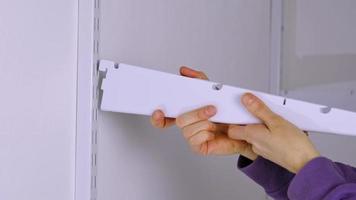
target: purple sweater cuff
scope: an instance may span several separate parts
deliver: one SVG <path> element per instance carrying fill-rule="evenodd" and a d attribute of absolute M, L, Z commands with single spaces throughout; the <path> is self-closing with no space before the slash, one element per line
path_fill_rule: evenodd
<path fill-rule="evenodd" d="M 350 166 L 339 163 L 335 163 L 328 159 L 323 157 L 319 157 L 312 160 L 308 163 L 295 175 L 289 172 L 283 168 L 259 156 L 254 162 L 242 156 L 240 156 L 238 163 L 238 168 L 258 184 L 264 188 L 268 195 L 276 199 L 304 199 L 317 200 L 321 199 L 330 200 L 343 199 L 347 200 L 356 199 L 356 169 Z"/>
<path fill-rule="evenodd" d="M 240 155 L 238 162 L 238 168 L 249 177 L 264 188 L 267 194 L 275 199 L 287 199 L 287 192 L 289 184 L 293 178 L 294 175 L 283 168 L 270 161 L 263 158 L 264 157 L 259 157 L 254 161 L 252 161 Z"/>
<path fill-rule="evenodd" d="M 294 199 L 331 199 L 327 195 L 336 188 L 340 185 L 346 182 L 345 177 L 343 173 L 337 165 L 337 164 L 326 158 L 322 157 L 319 157 L 312 160 L 303 167 L 296 175 L 292 181 L 288 190 L 288 194 L 289 198 Z"/>

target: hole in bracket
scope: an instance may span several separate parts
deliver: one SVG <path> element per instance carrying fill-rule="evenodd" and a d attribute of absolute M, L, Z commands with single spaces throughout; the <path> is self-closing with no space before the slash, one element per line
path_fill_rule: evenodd
<path fill-rule="evenodd" d="M 212 88 L 215 90 L 219 91 L 220 90 L 223 88 L 223 84 L 214 84 Z"/>
<path fill-rule="evenodd" d="M 286 97 L 285 99 L 284 97 L 283 105 L 286 105 L 287 101 Z"/>
<path fill-rule="evenodd" d="M 119 68 L 119 64 L 117 63 L 115 63 L 114 68 L 117 69 Z"/>
<path fill-rule="evenodd" d="M 324 107 L 320 109 L 321 113 L 325 113 L 323 114 L 331 113 L 329 112 L 333 109 L 330 107 Z"/>

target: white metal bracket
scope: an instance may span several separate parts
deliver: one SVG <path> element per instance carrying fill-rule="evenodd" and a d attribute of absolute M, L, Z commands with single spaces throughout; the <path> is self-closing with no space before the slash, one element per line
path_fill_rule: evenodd
<path fill-rule="evenodd" d="M 247 92 L 253 93 L 263 100 L 272 110 L 305 131 L 320 132 L 350 135 L 356 135 L 356 127 L 352 122 L 356 122 L 356 113 L 348 111 L 325 106 L 287 98 L 241 88 L 230 86 L 208 81 L 189 78 L 167 73 L 125 64 L 118 64 L 111 61 L 101 60 L 99 70 L 106 71 L 106 76 L 103 80 L 101 87 L 103 94 L 101 105 L 101 110 L 108 111 L 146 115 L 151 115 L 155 109 L 159 109 L 163 110 L 167 117 L 174 118 L 185 112 L 207 105 L 216 105 L 218 112 L 210 121 L 221 123 L 242 124 L 260 123 L 260 121 L 249 113 L 247 111 L 241 103 L 240 99 L 243 94 Z"/>

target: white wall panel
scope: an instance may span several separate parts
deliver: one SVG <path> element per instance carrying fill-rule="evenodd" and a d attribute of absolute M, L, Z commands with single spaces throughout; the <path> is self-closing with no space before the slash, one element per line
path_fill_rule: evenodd
<path fill-rule="evenodd" d="M 356 28 L 356 1 L 350 0 L 291 0 L 284 3 L 284 10 L 283 61 L 282 89 L 290 90 L 317 85 L 331 84 L 341 82 L 352 81 L 356 81 L 356 42 L 355 38 Z"/>
<path fill-rule="evenodd" d="M 187 0 L 153 0 L 149 1 L 137 0 L 102 0 L 101 4 L 100 39 L 100 57 L 125 63 L 144 66 L 156 66 L 156 69 L 168 72 L 178 73 L 179 66 L 186 65 L 194 67 L 206 72 L 212 80 L 263 91 L 267 91 L 269 87 L 269 72 L 270 6 L 269 1 L 257 0 L 253 1 L 247 0 L 199 0 L 195 1 Z M 177 129 L 173 128 L 163 131 L 152 128 L 149 122 L 149 118 L 129 115 L 100 112 L 99 119 L 98 155 L 97 163 L 98 167 L 97 188 L 98 199 L 143 199 L 162 200 L 169 199 L 173 200 L 192 199 L 200 200 L 207 199 L 264 199 L 265 195 L 261 189 L 236 169 L 237 156 L 223 157 L 204 157 L 193 154 Z"/>
<path fill-rule="evenodd" d="M 286 96 L 353 111 L 356 111 L 355 91 L 356 89 L 356 49 L 355 30 L 356 2 L 351 0 L 293 0 L 285 2 L 284 11 L 284 25 L 283 46 L 282 89 L 286 91 Z M 339 136 L 313 133 L 310 133 L 311 137 L 323 156 L 352 165 L 356 165 L 356 160 L 354 156 L 356 149 L 356 137 Z M 348 119 L 344 119 L 350 123 L 355 123 Z"/>
<path fill-rule="evenodd" d="M 77 1 L 14 0 L 3 2 L 0 8 L 0 88 L 1 92 L 0 105 L 0 198 L 8 200 L 25 200 L 29 199 L 46 200 L 51 199 L 55 200 L 74 199 L 74 167 L 76 96 L 76 68 L 77 16 Z"/>

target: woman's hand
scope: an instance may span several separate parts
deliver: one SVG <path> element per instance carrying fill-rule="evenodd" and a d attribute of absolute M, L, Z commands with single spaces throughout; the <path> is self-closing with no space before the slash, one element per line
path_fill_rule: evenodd
<path fill-rule="evenodd" d="M 164 114 L 161 110 L 157 110 L 152 114 L 151 119 L 151 123 L 154 127 L 159 128 L 167 128 L 175 124 L 175 119 L 171 118 L 166 118 Z M 187 67 L 184 66 L 180 68 L 180 73 L 181 75 L 186 77 L 200 79 L 204 80 L 208 80 L 208 78 L 205 74 L 204 72 L 197 71 Z"/>
<path fill-rule="evenodd" d="M 208 120 L 217 113 L 215 106 L 207 106 L 184 114 L 180 116 L 176 119 L 176 124 L 182 131 L 184 137 L 188 143 L 191 147 L 193 151 L 203 155 L 227 155 L 240 154 L 252 160 L 256 160 L 257 156 L 252 150 L 251 145 L 244 141 L 236 139 L 232 139 L 228 137 L 227 133 L 229 129 L 229 125 L 225 124 L 212 123 Z"/>
<path fill-rule="evenodd" d="M 225 124 L 219 124 L 210 122 L 209 119 L 217 113 L 216 108 L 212 106 L 207 106 L 184 114 L 175 119 L 165 117 L 163 112 L 158 110 L 153 113 L 151 120 L 152 125 L 158 128 L 165 128 L 175 124 L 181 129 L 184 137 L 194 152 L 204 155 L 230 155 L 239 153 L 252 160 L 256 160 L 257 156 L 252 150 L 251 145 L 244 141 L 240 140 L 232 139 L 227 136 L 227 132 L 229 129 L 229 125 Z M 202 72 L 196 71 L 186 67 L 182 67 L 180 71 L 181 75 L 193 78 L 197 78 L 207 80 L 207 76 Z"/>
<path fill-rule="evenodd" d="M 243 126 L 231 126 L 228 132 L 229 138 L 245 141 L 252 145 L 253 152 L 281 166 L 294 173 L 296 173 L 306 164 L 311 160 L 319 156 L 321 156 L 305 133 L 286 120 L 271 111 L 262 101 L 252 94 L 245 94 L 242 98 L 242 102 L 249 112 L 250 112 L 258 118 L 263 121 L 264 124 L 259 124 Z"/>

